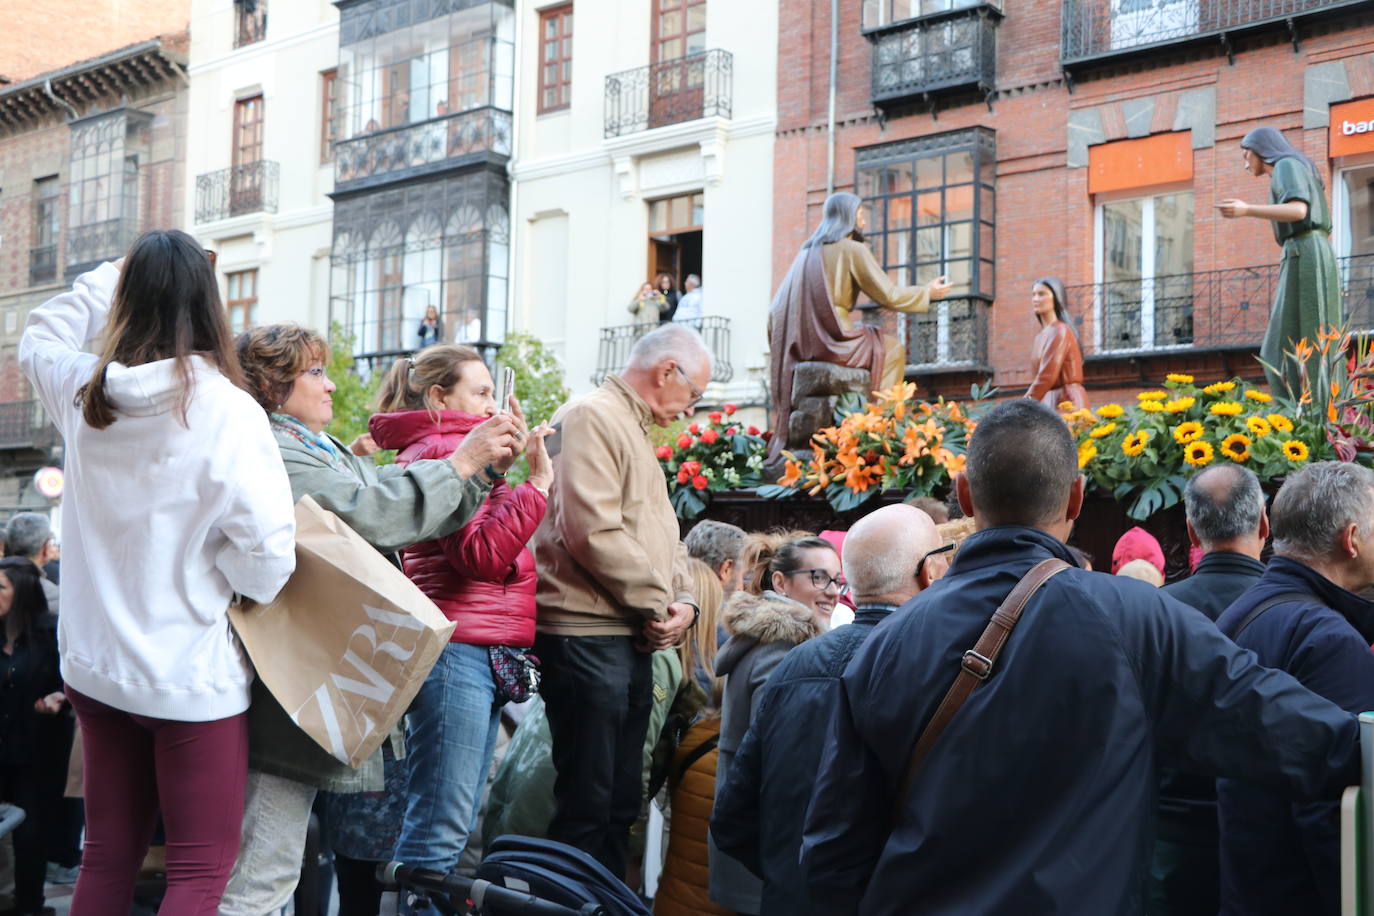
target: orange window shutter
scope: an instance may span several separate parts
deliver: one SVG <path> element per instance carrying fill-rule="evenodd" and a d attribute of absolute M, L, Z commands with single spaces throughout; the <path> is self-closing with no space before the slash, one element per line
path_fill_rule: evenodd
<path fill-rule="evenodd" d="M 1153 135 L 1138 139 L 1122 140 L 1091 147 L 1089 151 L 1089 193 L 1095 194 L 1193 180 L 1193 158 L 1189 131 Z"/>

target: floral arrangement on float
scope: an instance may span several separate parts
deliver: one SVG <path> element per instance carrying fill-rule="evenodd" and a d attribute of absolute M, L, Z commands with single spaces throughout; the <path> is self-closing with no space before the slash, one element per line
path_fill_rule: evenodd
<path fill-rule="evenodd" d="M 738 410 L 735 404 L 725 404 L 721 411 L 709 413 L 705 423 L 693 422 L 685 427 L 672 443 L 658 446 L 656 455 L 665 474 L 673 507 L 679 518 L 693 519 L 707 508 L 713 493 L 725 490 L 755 487 L 762 483 L 761 469 L 770 433 L 734 422 L 729 419 Z"/>
<path fill-rule="evenodd" d="M 849 511 L 884 490 L 903 490 L 914 496 L 929 495 L 963 469 L 966 445 L 976 423 L 958 403 L 941 399 L 933 403 L 915 400 L 916 384 L 907 382 L 873 394 L 873 400 L 865 404 L 857 394 L 840 400 L 836 410 L 835 425 L 818 430 L 812 437 L 812 455 L 786 453 L 785 475 L 775 484 L 758 488 L 759 496 L 776 497 L 802 492 L 813 496 L 822 494 L 836 511 Z"/>
<path fill-rule="evenodd" d="M 1190 474 L 1215 462 L 1228 461 L 1248 467 L 1263 481 L 1271 481 L 1311 462 L 1336 459 L 1374 464 L 1374 423 L 1370 415 L 1374 396 L 1374 358 L 1368 341 L 1329 327 L 1320 331 L 1315 342 L 1300 339 L 1283 357 L 1299 366 L 1300 390 L 1276 396 L 1238 378 L 1200 384 L 1190 375 L 1169 374 L 1161 388 L 1139 392 L 1132 403 L 1109 403 L 1090 411 L 1061 404 L 1064 418 L 1078 438 L 1079 465 L 1096 486 L 1130 502 L 1126 514 L 1139 520 L 1179 502 Z"/>

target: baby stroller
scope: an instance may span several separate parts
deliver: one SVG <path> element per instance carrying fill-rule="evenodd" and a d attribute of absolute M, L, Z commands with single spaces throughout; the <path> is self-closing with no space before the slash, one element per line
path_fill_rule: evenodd
<path fill-rule="evenodd" d="M 508 835 L 494 839 L 474 878 L 444 875 L 394 862 L 379 867 L 378 876 L 383 883 L 427 897 L 441 914 L 479 914 L 483 916 L 649 916 L 649 911 L 635 894 L 594 859 L 571 846 L 548 840 Z"/>

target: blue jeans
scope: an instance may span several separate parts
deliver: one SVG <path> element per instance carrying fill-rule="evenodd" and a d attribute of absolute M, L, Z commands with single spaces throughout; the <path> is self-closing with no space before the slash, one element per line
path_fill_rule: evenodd
<path fill-rule="evenodd" d="M 499 719 L 499 708 L 495 704 L 495 690 L 486 647 L 452 642 L 445 649 L 410 706 L 407 718 L 407 746 L 409 773 L 404 821 L 394 858 L 403 863 L 447 873 L 455 867 L 478 818 L 480 801 L 493 754 Z"/>

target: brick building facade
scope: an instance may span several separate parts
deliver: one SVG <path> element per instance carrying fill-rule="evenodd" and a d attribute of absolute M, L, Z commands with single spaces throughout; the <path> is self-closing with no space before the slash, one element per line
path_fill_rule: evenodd
<path fill-rule="evenodd" d="M 912 283 L 949 273 L 957 286 L 947 306 L 907 324 L 909 373 L 924 392 L 966 396 L 970 382 L 990 377 L 1004 394 L 1020 393 L 1031 380 L 1030 345 L 1038 328 L 1028 296 L 1037 276 L 1062 279 L 1086 358 L 1086 384 L 1095 405 L 1175 371 L 1263 378 L 1254 359 L 1267 320 L 1280 253 L 1266 221 L 1219 218 L 1214 205 L 1229 196 L 1266 204 L 1269 184 L 1242 171 L 1239 141 L 1253 126 L 1277 126 L 1318 165 L 1336 206 L 1333 242 L 1341 259 L 1346 312 L 1358 326 L 1374 326 L 1374 209 L 1374 15 L 1367 5 L 1331 0 L 1160 0 L 1058 0 L 1001 4 L 954 0 L 869 0 L 839 5 L 833 180 L 835 190 L 854 190 L 869 206 L 869 242 L 896 281 Z M 774 286 L 815 224 L 827 190 L 831 6 L 823 0 L 781 0 L 777 134 L 774 179 Z"/>
<path fill-rule="evenodd" d="M 63 65 L 0 85 L 0 513 L 23 507 L 47 508 L 49 501 L 32 490 L 32 475 L 40 466 L 61 464 L 61 441 L 36 401 L 17 364 L 17 347 L 29 310 L 66 287 L 79 273 L 123 255 L 136 236 L 147 228 L 181 226 L 184 201 L 187 83 L 184 69 L 188 40 L 184 10 L 178 32 L 117 47 L 88 60 Z"/>

